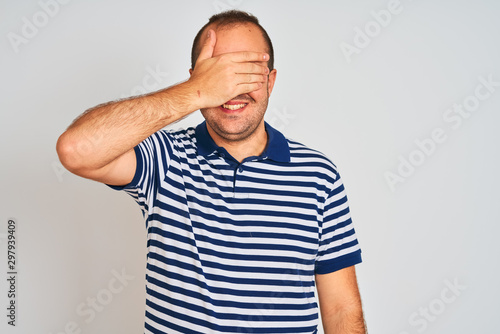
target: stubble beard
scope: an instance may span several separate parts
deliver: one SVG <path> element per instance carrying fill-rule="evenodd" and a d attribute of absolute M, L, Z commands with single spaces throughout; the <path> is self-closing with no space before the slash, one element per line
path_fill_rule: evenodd
<path fill-rule="evenodd" d="M 249 105 L 245 108 L 250 108 L 253 110 L 245 110 L 243 115 L 237 114 L 233 115 L 229 114 L 223 114 L 219 107 L 211 108 L 204 108 L 200 110 L 208 126 L 220 137 L 224 140 L 230 142 L 234 142 L 243 141 L 250 137 L 258 128 L 262 122 L 268 105 L 269 95 L 267 93 L 267 98 L 257 103 L 254 100 L 248 101 Z"/>

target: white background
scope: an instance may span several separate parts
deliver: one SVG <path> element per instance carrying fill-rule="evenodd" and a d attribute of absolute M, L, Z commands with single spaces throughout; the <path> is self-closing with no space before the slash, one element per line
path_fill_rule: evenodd
<path fill-rule="evenodd" d="M 498 167 L 500 86 L 478 88 L 483 100 L 473 97 L 482 77 L 500 83 L 500 3 L 493 0 L 460 1 L 401 0 L 396 13 L 382 27 L 372 15 L 388 8 L 390 1 L 281 1 L 229 0 L 189 1 L 72 1 L 44 11 L 42 4 L 50 1 L 0 1 L 0 125 L 0 176 L 1 314 L 0 333 L 142 333 L 144 313 L 145 231 L 138 206 L 125 194 L 114 191 L 101 184 L 76 177 L 62 169 L 55 150 L 56 139 L 74 119 L 85 110 L 100 103 L 139 93 L 144 80 L 160 89 L 187 79 L 193 37 L 210 16 L 223 9 L 239 8 L 255 14 L 273 39 L 278 76 L 266 119 L 291 138 L 324 152 L 336 163 L 344 179 L 364 260 L 357 270 L 367 324 L 371 334 L 458 333 L 497 333 L 499 254 Z M 18 224 L 18 294 L 17 327 L 7 326 L 6 244 L 7 218 L 15 218 Z M 449 109 L 466 102 L 473 111 L 459 123 Z M 173 128 L 195 125 L 202 121 L 199 111 Z M 96 297 L 104 302 L 92 318 L 89 303 Z M 441 130 L 441 142 L 430 145 L 431 132 Z M 121 286 L 113 277 L 119 271 L 130 277 Z M 358 49 L 349 58 L 340 48 L 348 44 Z M 372 36 L 364 46 L 359 33 L 367 28 Z M 385 176 L 398 174 L 403 173 L 392 187 Z M 402 159 L 416 163 L 417 167 L 401 167 Z M 37 31 L 24 27 L 35 22 Z M 425 152 L 416 144 L 427 143 Z M 151 71 L 161 72 L 152 80 Z M 460 285 L 457 291 L 447 285 Z"/>

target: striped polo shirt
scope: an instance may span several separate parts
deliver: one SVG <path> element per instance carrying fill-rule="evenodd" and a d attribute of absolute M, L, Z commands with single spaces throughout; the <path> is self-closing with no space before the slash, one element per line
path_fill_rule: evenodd
<path fill-rule="evenodd" d="M 318 324 L 318 306 L 315 294 L 315 274 L 326 274 L 361 262 L 361 252 L 354 230 L 343 184 L 335 165 L 322 154 L 299 143 L 287 139 L 279 132 L 266 123 L 269 144 L 261 155 L 248 157 L 239 163 L 223 148 L 215 145 L 204 122 L 195 128 L 176 131 L 162 130 L 154 134 L 135 147 L 137 166 L 135 176 L 129 185 L 111 188 L 127 191 L 136 201 L 144 214 L 147 233 L 147 256 L 145 333 L 316 333 Z"/>

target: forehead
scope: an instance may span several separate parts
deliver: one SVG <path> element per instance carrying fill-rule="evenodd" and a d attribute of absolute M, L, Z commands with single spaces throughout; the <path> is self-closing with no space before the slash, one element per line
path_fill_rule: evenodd
<path fill-rule="evenodd" d="M 237 24 L 219 27 L 212 25 L 208 26 L 205 31 L 209 29 L 214 29 L 216 32 L 216 44 L 214 50 L 214 56 L 225 53 L 241 51 L 248 51 L 267 52 L 267 45 L 260 29 L 255 25 L 251 23 L 245 23 L 241 24 Z"/>

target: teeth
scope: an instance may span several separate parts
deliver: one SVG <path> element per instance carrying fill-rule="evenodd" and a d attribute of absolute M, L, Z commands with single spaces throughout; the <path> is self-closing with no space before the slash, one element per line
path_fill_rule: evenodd
<path fill-rule="evenodd" d="M 236 105 L 222 104 L 223 108 L 231 110 L 235 110 L 243 108 L 243 107 L 247 105 L 245 104 L 234 104 Z"/>

